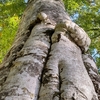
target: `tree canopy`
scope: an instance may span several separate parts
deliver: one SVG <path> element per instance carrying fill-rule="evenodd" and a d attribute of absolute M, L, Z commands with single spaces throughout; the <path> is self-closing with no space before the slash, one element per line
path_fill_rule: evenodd
<path fill-rule="evenodd" d="M 85 30 L 90 37 L 92 41 L 89 51 L 92 55 L 94 58 L 96 62 L 98 67 L 100 67 L 100 32 L 99 34 L 100 28 L 100 1 L 98 0 L 67 0 L 63 0 L 66 8 L 66 10 L 69 14 L 73 21 L 75 22 L 81 27 Z M 19 23 L 23 12 L 27 5 L 27 0 L 0 0 L 0 63 L 1 63 L 5 55 L 11 46 L 14 40 L 18 26 Z"/>

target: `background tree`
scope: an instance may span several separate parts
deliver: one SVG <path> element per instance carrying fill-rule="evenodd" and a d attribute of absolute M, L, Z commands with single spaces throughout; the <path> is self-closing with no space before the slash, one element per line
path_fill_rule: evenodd
<path fill-rule="evenodd" d="M 33 100 L 31 99 L 38 100 L 36 99 L 43 100 L 45 99 L 50 100 L 60 100 L 58 99 L 64 100 L 68 99 L 69 100 L 98 100 L 99 96 L 99 78 L 100 80 L 96 66 L 93 60 L 88 54 L 84 54 L 87 50 L 90 44 L 90 40 L 85 31 L 73 22 L 70 19 L 63 6 L 63 3 L 60 1 L 36 0 L 38 1 L 30 1 L 23 15 L 19 28 L 17 32 L 17 35 L 11 49 L 6 56 L 2 64 L 1 63 L 0 78 L 0 99 L 3 100 L 13 100 L 17 99 L 23 100 L 21 99 L 28 100 Z M 86 72 L 85 65 L 87 69 L 87 71 Z M 91 77 L 88 76 L 90 75 Z"/>
<path fill-rule="evenodd" d="M 1 64 L 2 60 L 7 52 L 10 48 L 12 44 L 12 43 L 14 40 L 18 26 L 22 13 L 25 8 L 26 5 L 24 1 L 22 0 L 1 0 L 0 3 L 0 62 Z"/>

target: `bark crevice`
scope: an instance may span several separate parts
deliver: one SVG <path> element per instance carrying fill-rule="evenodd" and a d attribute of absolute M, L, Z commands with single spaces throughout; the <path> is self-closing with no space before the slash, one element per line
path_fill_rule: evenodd
<path fill-rule="evenodd" d="M 44 81 L 43 78 L 44 73 L 46 72 L 46 68 L 45 68 L 50 56 L 51 46 L 52 44 L 51 37 L 54 32 L 54 29 L 49 29 L 44 32 L 43 33 L 47 35 L 48 36 L 49 36 L 50 43 L 49 41 L 50 45 L 50 46 L 48 50 L 47 57 L 45 58 L 44 67 L 41 75 L 41 79 L 40 82 L 41 82 L 40 86 L 41 88 L 42 84 L 46 84 L 42 81 Z M 40 98 L 39 94 L 38 96 L 38 100 Z M 39 91 L 40 93 L 40 88 Z M 46 83 L 46 80 L 45 81 Z"/>

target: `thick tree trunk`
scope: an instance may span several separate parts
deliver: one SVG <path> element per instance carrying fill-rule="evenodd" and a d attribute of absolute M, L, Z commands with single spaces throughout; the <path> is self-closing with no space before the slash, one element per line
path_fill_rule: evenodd
<path fill-rule="evenodd" d="M 0 100 L 99 100 L 100 90 L 99 88 L 100 78 L 98 74 L 97 69 L 93 61 L 94 60 L 89 60 L 89 58 L 86 54 L 81 54 L 87 51 L 90 44 L 90 40 L 84 30 L 77 25 L 71 21 L 68 15 L 65 11 L 63 3 L 59 0 L 30 0 L 29 4 L 24 13 L 20 24 L 14 44 L 12 46 L 11 50 L 9 51 L 0 67 Z M 93 73 L 92 74 L 90 70 L 87 70 L 91 68 Z M 93 67 L 88 66 L 89 64 Z M 97 80 L 94 78 L 98 78 Z"/>

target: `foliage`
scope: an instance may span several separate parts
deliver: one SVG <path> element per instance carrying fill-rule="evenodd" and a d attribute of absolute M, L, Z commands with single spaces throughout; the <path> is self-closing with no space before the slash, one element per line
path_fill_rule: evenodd
<path fill-rule="evenodd" d="M 99 30 L 100 32 L 100 1 L 98 0 L 80 0 L 63 0 L 66 8 L 66 10 L 70 15 L 73 21 L 77 23 L 80 27 L 84 28 L 84 29 L 90 37 L 92 41 L 90 48 L 90 50 L 89 50 L 93 56 L 96 61 L 98 67 L 100 67 L 100 35 Z M 12 43 L 16 33 L 18 25 L 19 22 L 24 9 L 25 9 L 26 6 L 25 1 L 28 1 L 26 0 L 1 0 L 0 3 L 0 62 L 1 62 L 4 56 L 7 52 L 11 46 Z M 97 50 L 97 52 L 94 51 Z"/>
<path fill-rule="evenodd" d="M 25 9 L 25 5 L 24 1 L 20 0 L 4 0 L 0 1 L 0 62 L 2 62 L 2 60 L 7 52 L 11 46 L 15 36 L 18 26 L 20 19 L 21 16 L 24 9 Z"/>

